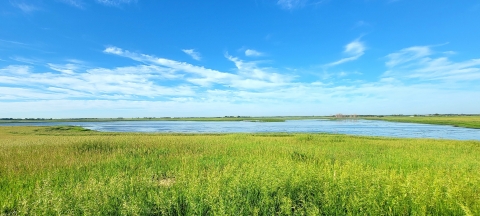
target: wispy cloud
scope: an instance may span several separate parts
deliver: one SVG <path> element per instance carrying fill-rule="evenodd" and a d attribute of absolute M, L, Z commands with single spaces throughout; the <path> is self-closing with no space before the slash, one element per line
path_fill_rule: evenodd
<path fill-rule="evenodd" d="M 14 53 L 18 53 L 18 50 L 23 49 L 38 51 L 38 52 L 51 54 L 53 52 L 46 50 L 44 50 L 42 45 L 37 43 L 27 43 L 19 41 L 12 40 L 8 40 L 0 39 L 0 48 L 5 48 L 13 51 L 14 49 Z"/>
<path fill-rule="evenodd" d="M 246 50 L 245 51 L 245 55 L 249 57 L 255 57 L 262 56 L 265 54 L 263 53 L 252 49 L 248 49 Z"/>
<path fill-rule="evenodd" d="M 43 62 L 41 60 L 33 58 L 27 58 L 19 56 L 14 56 L 9 58 L 11 59 L 18 62 L 25 63 L 33 65 Z"/>
<path fill-rule="evenodd" d="M 224 58 L 235 66 L 227 72 L 175 60 L 126 50 L 111 46 L 104 49 L 104 53 L 138 61 L 131 66 L 115 67 L 91 67 L 85 62 L 73 59 L 45 64 L 21 65 L 9 65 L 0 67 L 0 113 L 10 113 L 12 117 L 18 116 L 47 117 L 55 112 L 55 117 L 77 117 L 80 109 L 85 112 L 84 117 L 92 117 L 92 113 L 101 117 L 135 116 L 139 113 L 150 116 L 165 115 L 175 116 L 242 115 L 307 115 L 332 114 L 340 112 L 366 114 L 418 113 L 439 113 L 472 112 L 479 109 L 478 105 L 463 106 L 459 109 L 460 104 L 471 104 L 472 98 L 480 98 L 480 88 L 477 84 L 480 79 L 480 59 L 472 59 L 458 62 L 448 59 L 443 52 L 435 52 L 429 47 L 410 47 L 388 55 L 385 64 L 390 71 L 376 80 L 368 81 L 353 80 L 349 82 L 342 81 L 345 76 L 357 74 L 361 72 L 339 71 L 327 82 L 303 79 L 290 70 L 285 70 L 269 66 L 269 61 L 251 61 L 227 54 Z M 345 52 L 353 55 L 361 53 L 361 49 L 346 45 Z M 421 102 L 423 106 L 413 106 Z"/>
<path fill-rule="evenodd" d="M 253 95 L 247 92 L 270 91 L 291 85 L 292 76 L 277 73 L 274 68 L 264 67 L 259 66 L 259 62 L 246 61 L 230 56 L 225 57 L 234 63 L 236 68 L 234 71 L 224 72 L 173 60 L 129 51 L 116 47 L 106 47 L 104 53 L 125 57 L 142 63 L 135 66 L 111 68 L 91 67 L 87 66 L 85 62 L 73 59 L 63 63 L 49 63 L 45 65 L 38 63 L 31 65 L 10 65 L 0 69 L 0 86 L 4 86 L 2 90 L 2 100 L 58 100 L 62 99 L 77 100 L 150 100 L 156 98 L 161 98 L 166 101 L 170 100 L 181 101 L 193 98 L 198 101 L 221 101 L 230 99 L 209 95 L 211 90 L 220 91 L 238 91 L 243 93 L 233 93 L 232 100 L 237 101 L 250 101 L 247 97 L 251 98 L 258 97 L 267 97 L 268 95 L 261 96 L 257 93 Z M 36 69 L 44 66 L 51 70 Z"/>
<path fill-rule="evenodd" d="M 277 0 L 277 5 L 278 5 L 283 9 L 287 10 L 291 10 L 304 7 L 307 6 L 317 6 L 325 2 L 326 0 L 284 0 Z"/>
<path fill-rule="evenodd" d="M 151 64 L 163 67 L 175 73 L 180 74 L 188 75 L 193 77 L 188 78 L 188 80 L 197 84 L 209 85 L 213 83 L 225 84 L 229 82 L 229 80 L 234 79 L 234 75 L 232 74 L 193 65 L 185 62 L 181 62 L 164 58 L 155 57 L 150 55 L 132 52 L 116 47 L 107 47 L 104 51 L 105 53 L 112 54 L 124 57 L 147 64 L 151 65 Z"/>
<path fill-rule="evenodd" d="M 53 70 L 56 71 L 67 74 L 75 74 L 75 71 L 81 68 L 79 65 L 69 63 L 67 64 L 59 64 L 47 63 L 48 67 Z"/>
<path fill-rule="evenodd" d="M 34 67 L 22 65 L 11 65 L 0 69 L 0 85 L 15 86 L 19 86 L 30 91 L 40 92 L 47 97 L 41 97 L 37 94 L 30 95 L 17 93 L 18 99 L 43 99 L 76 98 L 80 95 L 93 99 L 113 99 L 117 98 L 129 99 L 141 97 L 145 97 L 149 98 L 167 96 L 182 96 L 195 94 L 190 85 L 170 85 L 166 86 L 162 85 L 162 80 L 167 80 L 173 77 L 167 69 L 155 66 L 148 66 L 144 65 L 129 67 L 121 67 L 112 69 L 100 68 L 96 68 L 86 69 L 83 65 L 64 64 L 47 64 L 54 71 L 50 72 L 36 72 Z M 82 93 L 73 95 L 68 93 L 72 91 Z M 65 89 L 60 92 L 59 89 Z"/>
<path fill-rule="evenodd" d="M 307 1 L 308 0 L 278 0 L 277 3 L 281 8 L 289 10 L 301 7 L 303 7 Z"/>
<path fill-rule="evenodd" d="M 183 52 L 190 56 L 194 59 L 198 61 L 202 60 L 201 59 L 201 54 L 193 49 L 182 49 Z"/>
<path fill-rule="evenodd" d="M 16 41 L 8 40 L 6 40 L 0 39 L 0 43 L 1 41 L 0 45 L 2 43 L 12 44 L 19 45 L 28 45 L 28 44 Z"/>
<path fill-rule="evenodd" d="M 258 66 L 258 62 L 252 61 L 247 62 L 235 57 L 226 54 L 226 58 L 234 63 L 238 71 L 237 73 L 243 76 L 259 80 L 266 80 L 277 85 L 283 85 L 291 81 L 294 78 L 291 76 L 277 73 L 273 72 L 274 68 L 262 67 Z"/>
<path fill-rule="evenodd" d="M 440 80 L 452 82 L 457 81 L 465 81 L 480 80 L 480 59 L 474 59 L 458 62 L 451 61 L 448 57 L 451 52 L 441 52 L 437 53 L 432 50 L 430 46 L 415 46 L 413 47 L 406 48 L 386 56 L 388 60 L 385 64 L 388 69 L 383 76 L 388 77 L 393 77 L 422 80 L 427 81 L 436 80 Z"/>
<path fill-rule="evenodd" d="M 108 47 L 103 51 L 106 53 L 113 54 L 129 58 L 136 61 L 142 62 L 146 64 L 151 64 L 161 66 L 173 71 L 177 74 L 181 74 L 187 82 L 204 87 L 208 87 L 214 85 L 218 85 L 242 88 L 245 89 L 257 89 L 267 87 L 278 86 L 281 79 L 282 75 L 269 71 L 271 69 L 259 67 L 256 62 L 245 62 L 226 54 L 226 58 L 235 63 L 238 70 L 236 73 L 223 72 L 207 68 L 173 60 L 127 51 L 117 47 Z"/>
<path fill-rule="evenodd" d="M 458 104 L 471 104 L 471 99 L 480 97 L 480 92 L 476 91 L 457 89 L 446 89 L 433 84 L 407 85 L 401 83 L 377 82 L 345 86 L 324 85 L 314 81 L 313 83 L 304 83 L 280 88 L 274 91 L 254 91 L 219 89 L 211 89 L 201 92 L 195 91 L 193 95 L 175 96 L 165 100 L 146 100 L 119 94 L 108 97 L 92 99 L 85 97 L 86 92 L 79 92 L 71 88 L 48 88 L 48 93 L 42 91 L 17 87 L 0 87 L 0 112 L 23 117 L 30 115 L 36 115 L 30 117 L 51 117 L 53 106 L 57 116 L 61 113 L 67 117 L 96 117 L 125 116 L 135 117 L 139 114 L 147 116 L 158 116 L 158 112 L 168 116 L 220 116 L 233 113 L 237 115 L 307 115 L 332 114 L 340 112 L 347 113 L 370 114 L 390 114 L 394 113 L 413 114 L 430 113 L 434 112 L 445 113 L 459 112 Z M 476 112 L 478 106 L 462 107 L 461 112 Z M 88 114 L 80 114 L 74 110 L 89 111 L 96 111 Z M 412 106 L 421 102 L 423 106 Z M 381 110 L 377 109 L 381 103 Z M 27 100 L 17 101 L 22 98 Z M 131 111 L 126 113 L 126 109 Z"/>
<path fill-rule="evenodd" d="M 348 56 L 337 61 L 330 63 L 326 64 L 325 66 L 329 67 L 339 65 L 348 62 L 356 60 L 361 57 L 364 53 L 366 49 L 366 48 L 363 42 L 358 39 L 351 42 L 345 46 L 345 50 L 343 51 L 344 55 Z"/>
<path fill-rule="evenodd" d="M 136 0 L 95 0 L 99 3 L 107 6 L 119 6 L 123 4 L 137 3 L 136 2 L 138 1 Z"/>
<path fill-rule="evenodd" d="M 352 29 L 360 28 L 371 27 L 372 25 L 370 23 L 363 20 L 358 20 L 360 21 L 357 21 L 354 25 Z"/>
<path fill-rule="evenodd" d="M 411 61 L 423 58 L 423 57 L 428 56 L 432 54 L 431 50 L 429 46 L 415 46 L 407 48 L 406 48 L 394 53 L 387 55 L 388 61 L 386 62 L 386 66 L 389 67 L 394 67 L 400 64 L 402 64 Z"/>
<path fill-rule="evenodd" d="M 76 7 L 82 9 L 84 8 L 84 4 L 83 0 L 58 0 L 60 1 L 71 6 Z"/>
<path fill-rule="evenodd" d="M 9 2 L 15 7 L 19 8 L 21 10 L 25 13 L 32 13 L 32 12 L 40 10 L 40 7 L 39 7 L 35 5 L 24 2 L 12 1 Z"/>
<path fill-rule="evenodd" d="M 443 54 L 450 55 L 455 55 L 458 53 L 454 51 L 444 51 Z"/>

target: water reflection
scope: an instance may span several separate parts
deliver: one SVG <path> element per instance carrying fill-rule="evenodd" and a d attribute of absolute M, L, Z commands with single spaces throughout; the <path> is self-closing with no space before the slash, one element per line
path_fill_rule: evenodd
<path fill-rule="evenodd" d="M 308 120 L 292 120 L 284 122 L 213 122 L 191 121 L 128 121 L 106 122 L 59 122 L 37 123 L 16 123 L 0 124 L 1 125 L 27 125 L 38 126 L 61 125 L 75 125 L 94 130 L 113 132 L 165 132 L 188 133 L 234 133 L 238 132 L 247 133 L 274 132 L 281 132 L 290 133 L 299 132 L 322 133 L 331 133 L 374 136 L 400 137 L 415 138 L 435 138 L 446 139 L 469 140 L 480 140 L 480 130 L 439 125 L 433 125 L 409 123 L 402 123 L 366 120 L 348 121 Z"/>

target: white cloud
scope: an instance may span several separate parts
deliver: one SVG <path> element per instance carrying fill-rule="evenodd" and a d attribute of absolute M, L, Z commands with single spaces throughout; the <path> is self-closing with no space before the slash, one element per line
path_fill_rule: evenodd
<path fill-rule="evenodd" d="M 104 51 L 106 53 L 112 54 L 121 55 L 123 54 L 123 50 L 117 47 L 111 46 L 107 47 Z"/>
<path fill-rule="evenodd" d="M 123 67 L 92 67 L 80 60 L 70 59 L 62 63 L 51 62 L 43 66 L 49 67 L 48 71 L 35 65 L 11 65 L 0 67 L 0 112 L 7 117 L 100 117 L 176 116 L 268 115 L 325 115 L 339 113 L 376 114 L 388 114 L 401 113 L 405 114 L 438 113 L 469 113 L 480 109 L 480 103 L 472 103 L 472 98 L 480 98 L 480 86 L 476 84 L 480 79 L 480 59 L 473 59 L 457 62 L 451 60 L 441 52 L 436 53 L 427 47 L 414 47 L 403 49 L 387 56 L 386 64 L 389 71 L 375 81 L 343 80 L 342 77 L 360 72 L 337 71 L 328 82 L 313 81 L 297 75 L 297 69 L 285 70 L 267 66 L 268 61 L 250 61 L 226 54 L 225 58 L 235 67 L 226 72 L 187 63 L 126 50 L 116 47 L 106 47 L 104 53 L 127 58 L 137 61 L 134 65 Z M 351 57 L 363 54 L 365 47 L 351 42 L 343 52 Z"/>
<path fill-rule="evenodd" d="M 344 77 L 348 75 L 348 73 L 343 71 L 339 72 L 337 75 L 340 77 Z"/>
<path fill-rule="evenodd" d="M 278 0 L 277 3 L 281 8 L 289 10 L 304 6 L 307 1 L 308 0 Z"/>
<path fill-rule="evenodd" d="M 403 49 L 398 52 L 387 55 L 387 59 L 388 57 L 389 59 L 386 63 L 387 68 L 388 67 L 393 67 L 400 64 L 418 59 L 432 54 L 430 47 L 426 46 L 413 46 L 415 47 L 411 47 Z"/>
<path fill-rule="evenodd" d="M 317 1 L 311 0 L 277 0 L 277 5 L 278 5 L 283 9 L 288 10 L 292 10 L 297 8 L 301 8 L 307 6 L 317 6 L 329 0 L 315 0 Z"/>
<path fill-rule="evenodd" d="M 451 55 L 455 55 L 458 53 L 454 51 L 444 51 L 443 54 Z"/>
<path fill-rule="evenodd" d="M 214 85 L 233 86 L 241 88 L 249 88 L 256 89 L 276 85 L 283 81 L 287 78 L 279 74 L 271 71 L 273 69 L 265 68 L 261 68 L 257 66 L 256 62 L 245 62 L 231 56 L 226 55 L 226 58 L 235 63 L 238 70 L 237 73 L 222 72 L 215 70 L 193 65 L 185 62 L 181 62 L 164 58 L 160 58 L 144 54 L 135 53 L 115 47 L 109 47 L 104 50 L 105 53 L 113 54 L 129 58 L 136 61 L 142 62 L 146 64 L 153 64 L 167 68 L 178 74 L 182 74 L 185 76 L 185 80 L 193 84 L 205 87 Z"/>
<path fill-rule="evenodd" d="M 38 92 L 42 92 L 49 95 L 54 91 L 55 95 L 61 95 L 58 97 L 66 98 L 75 96 L 64 91 L 59 93 L 58 89 L 68 89 L 72 91 L 81 92 L 91 98 L 110 98 L 116 95 L 122 95 L 126 98 L 137 97 L 154 97 L 192 95 L 195 93 L 190 86 L 183 84 L 175 86 L 170 85 L 164 86 L 158 83 L 162 81 L 177 76 L 172 76 L 169 71 L 157 66 L 145 66 L 125 67 L 110 69 L 100 68 L 88 69 L 78 72 L 82 67 L 69 64 L 64 65 L 56 64 L 48 64 L 54 71 L 60 71 L 60 74 L 48 72 L 43 73 L 34 72 L 30 66 L 23 66 L 13 65 L 0 69 L 0 85 L 4 84 L 21 86 L 25 89 L 34 89 Z M 45 99 L 36 94 L 30 94 L 30 99 Z M 26 93 L 22 98 L 29 97 Z"/>
<path fill-rule="evenodd" d="M 103 52 L 129 58 L 144 63 L 136 66 L 111 68 L 93 68 L 86 66 L 85 62 L 74 59 L 69 60 L 65 63 L 47 63 L 46 66 L 52 70 L 48 72 L 38 72 L 34 66 L 20 65 L 10 65 L 0 69 L 0 85 L 17 86 L 24 91 L 8 90 L 18 92 L 14 94 L 9 94 L 8 98 L 22 100 L 32 99 L 39 100 L 47 100 L 65 98 L 117 99 L 154 98 L 164 98 L 192 96 L 199 97 L 211 88 L 231 88 L 239 90 L 246 90 L 263 91 L 288 85 L 294 77 L 279 74 L 272 68 L 258 66 L 257 62 L 244 61 L 231 56 L 226 57 L 236 64 L 237 70 L 233 72 L 223 72 L 172 60 L 128 51 L 115 47 L 107 47 Z M 173 79 L 176 84 L 171 85 Z"/>
<path fill-rule="evenodd" d="M 81 0 L 59 0 L 62 2 L 69 5 L 74 7 L 81 8 L 81 9 L 84 8 L 84 2 Z"/>
<path fill-rule="evenodd" d="M 344 55 L 348 56 L 337 61 L 330 63 L 329 63 L 324 66 L 330 67 L 342 64 L 347 62 L 356 60 L 361 57 L 364 53 L 366 49 L 366 48 L 363 42 L 362 42 L 357 39 L 351 42 L 345 46 L 345 50 L 343 51 Z"/>
<path fill-rule="evenodd" d="M 371 24 L 363 20 L 359 20 L 361 21 L 358 21 L 355 23 L 353 28 L 367 27 L 372 25 Z"/>
<path fill-rule="evenodd" d="M 251 49 L 247 49 L 246 51 L 245 49 L 245 55 L 251 57 L 255 57 L 261 56 L 265 55 L 261 52 Z"/>
<path fill-rule="evenodd" d="M 344 53 L 355 56 L 359 55 L 363 55 L 365 50 L 365 47 L 363 43 L 357 40 L 354 41 L 346 45 Z"/>
<path fill-rule="evenodd" d="M 274 91 L 257 91 L 209 89 L 194 96 L 175 96 L 170 99 L 158 101 L 146 100 L 124 97 L 120 93 L 118 98 L 113 97 L 102 99 L 90 99 L 78 100 L 62 98 L 53 94 L 42 95 L 34 91 L 25 91 L 20 88 L 10 89 L 2 88 L 4 98 L 21 98 L 25 96 L 41 98 L 47 98 L 44 100 L 8 101 L 0 100 L 0 113 L 10 113 L 12 117 L 49 117 L 53 115 L 65 117 L 135 117 L 139 115 L 146 116 L 201 116 L 246 115 L 325 115 L 338 113 L 375 114 L 391 114 L 454 113 L 474 113 L 480 108 L 480 104 L 472 102 L 472 98 L 480 97 L 479 86 L 474 90 L 466 89 L 444 88 L 435 84 L 423 84 L 409 85 L 393 82 L 374 82 L 356 85 L 342 86 L 304 83 L 278 89 Z M 49 89 L 53 92 L 71 91 L 60 89 Z M 458 106 L 461 104 L 468 104 L 468 106 Z M 74 93 L 82 97 L 81 93 Z M 52 107 L 56 108 L 54 113 Z"/>
<path fill-rule="evenodd" d="M 18 62 L 25 63 L 33 65 L 40 63 L 41 63 L 41 60 L 36 59 L 32 58 L 27 58 L 19 56 L 14 56 L 9 58 L 11 59 Z"/>
<path fill-rule="evenodd" d="M 190 56 L 194 59 L 198 61 L 202 60 L 201 59 L 201 54 L 193 49 L 182 49 L 183 52 Z"/>
<path fill-rule="evenodd" d="M 0 39 L 0 43 L 1 42 L 9 44 L 22 45 L 29 45 L 21 42 L 8 40 L 6 40 Z"/>
<path fill-rule="evenodd" d="M 29 74 L 31 73 L 31 69 L 32 67 L 24 65 L 9 65 L 4 68 L 0 68 L 0 75 L 24 75 Z"/>
<path fill-rule="evenodd" d="M 99 3 L 107 6 L 118 6 L 124 4 L 136 3 L 138 1 L 136 0 L 95 0 Z"/>
<path fill-rule="evenodd" d="M 25 13 L 32 13 L 32 12 L 40 10 L 41 9 L 37 6 L 32 4 L 30 4 L 23 2 L 11 2 L 11 4 L 15 7 L 19 8 L 21 10 Z"/>
<path fill-rule="evenodd" d="M 228 60 L 232 61 L 235 65 L 237 67 L 238 73 L 244 77 L 268 81 L 272 83 L 276 83 L 277 85 L 281 85 L 290 81 L 294 78 L 288 75 L 284 75 L 277 73 L 273 72 L 274 68 L 262 67 L 258 66 L 257 62 L 247 62 L 243 61 L 238 58 L 232 56 L 226 55 Z"/>
<path fill-rule="evenodd" d="M 429 46 L 415 46 L 409 48 L 403 49 L 397 52 L 387 55 L 388 61 L 385 63 L 388 69 L 383 76 L 388 77 L 395 77 L 407 79 L 416 79 L 425 81 L 440 80 L 452 82 L 459 81 L 465 81 L 480 80 L 480 59 L 473 59 L 460 62 L 453 62 L 448 58 L 449 52 L 445 53 L 434 53 Z M 439 57 L 431 57 L 435 54 Z M 438 56 L 444 54 L 444 56 Z"/>
<path fill-rule="evenodd" d="M 46 65 L 48 65 L 50 69 L 64 73 L 69 74 L 74 74 L 76 70 L 80 69 L 80 67 L 78 65 L 69 63 L 67 64 L 62 65 L 60 64 L 55 64 L 49 63 Z"/>
<path fill-rule="evenodd" d="M 33 89 L 30 89 L 18 87 L 1 87 L 0 85 L 0 92 L 2 92 L 2 94 L 0 94 L 0 100 L 10 100 L 29 99 L 33 98 L 52 99 L 58 99 L 62 98 L 55 95 Z"/>

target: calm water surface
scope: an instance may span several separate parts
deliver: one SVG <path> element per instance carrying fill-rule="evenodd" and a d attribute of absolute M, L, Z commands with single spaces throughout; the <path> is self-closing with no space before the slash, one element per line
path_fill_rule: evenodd
<path fill-rule="evenodd" d="M 277 132 L 293 133 L 297 132 L 320 133 L 330 133 L 360 135 L 395 137 L 452 139 L 463 140 L 480 140 L 480 130 L 440 125 L 435 125 L 408 123 L 402 123 L 366 120 L 348 121 L 312 120 L 292 120 L 284 122 L 213 122 L 191 121 L 127 121 L 105 122 L 59 122 L 37 123 L 16 123 L 0 124 L 5 126 L 10 125 L 23 125 L 42 126 L 65 125 L 73 125 L 99 131 L 114 132 L 165 132 L 188 133 L 233 133 L 237 132 L 248 133 Z"/>

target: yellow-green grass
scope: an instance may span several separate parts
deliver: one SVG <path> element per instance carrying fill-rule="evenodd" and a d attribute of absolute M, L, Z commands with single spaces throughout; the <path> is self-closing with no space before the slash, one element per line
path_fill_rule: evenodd
<path fill-rule="evenodd" d="M 385 117 L 366 117 L 363 119 L 376 120 L 380 120 L 398 122 L 416 123 L 431 124 L 446 125 L 450 125 L 458 127 L 475 128 L 480 129 L 480 116 L 417 116 L 413 117 L 407 116 L 387 116 Z"/>
<path fill-rule="evenodd" d="M 353 136 L 330 134 L 166 134 L 104 133 L 84 130 L 74 127 L 0 127 L 0 214 L 9 215 L 219 215 L 480 215 L 480 142 L 424 139 L 407 139 Z"/>

